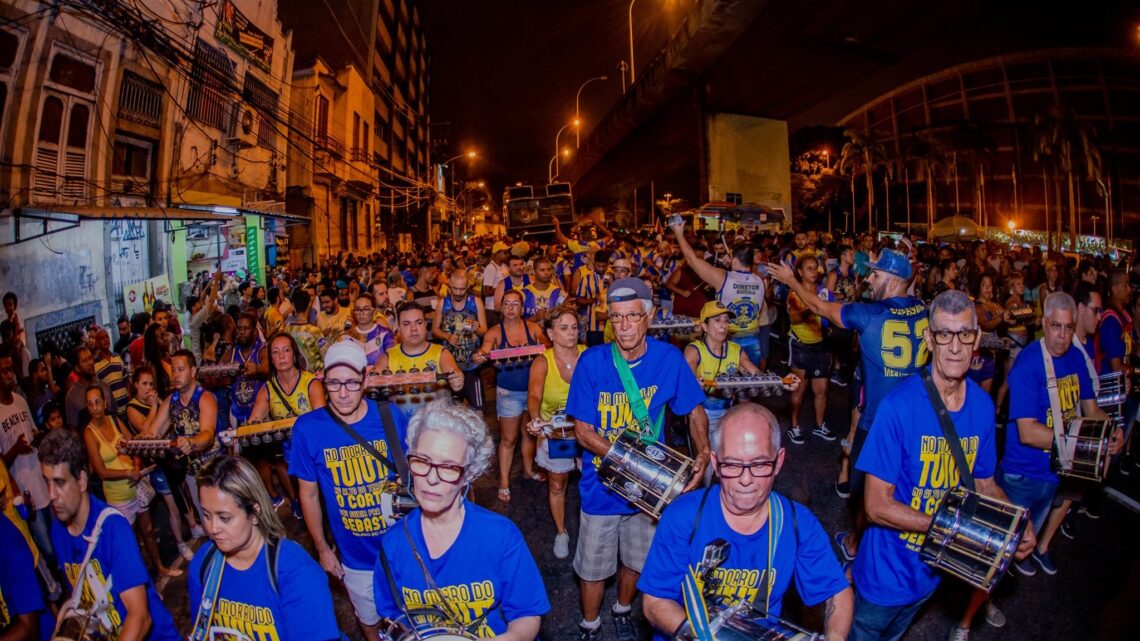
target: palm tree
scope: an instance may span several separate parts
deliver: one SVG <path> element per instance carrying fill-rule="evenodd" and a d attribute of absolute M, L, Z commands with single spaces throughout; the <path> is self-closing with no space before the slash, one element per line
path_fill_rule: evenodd
<path fill-rule="evenodd" d="M 1069 226 L 1070 248 L 1075 251 L 1077 247 L 1077 214 L 1074 172 L 1079 170 L 1084 177 L 1095 182 L 1102 180 L 1102 157 L 1096 142 L 1096 132 L 1091 124 L 1082 120 L 1069 108 L 1054 104 L 1034 118 L 1034 159 L 1052 174 L 1058 210 L 1058 247 L 1060 247 L 1060 175 L 1066 175 L 1069 206 Z"/>
<path fill-rule="evenodd" d="M 985 210 L 984 195 L 984 178 L 985 162 L 994 152 L 996 145 L 994 141 L 987 132 L 984 125 L 971 121 L 963 121 L 957 125 L 952 133 L 953 145 L 956 151 L 964 157 L 965 161 L 971 172 L 971 179 L 974 184 L 974 206 L 979 226 L 985 223 L 983 218 Z"/>
<path fill-rule="evenodd" d="M 842 148 L 839 161 L 837 165 L 837 172 L 848 174 L 851 178 L 852 197 L 854 206 L 854 181 L 856 176 L 861 175 L 865 177 L 867 190 L 868 232 L 873 228 L 873 215 L 874 193 L 873 175 L 877 168 L 884 165 L 886 158 L 885 146 L 870 132 L 860 132 L 854 129 L 847 129 L 842 133 L 848 140 Z"/>
<path fill-rule="evenodd" d="M 928 133 L 919 133 L 912 136 L 906 152 L 907 156 L 915 160 L 917 164 L 918 173 L 917 178 L 926 181 L 926 198 L 928 240 L 935 224 L 936 212 L 935 181 L 939 176 L 946 177 L 948 166 L 946 152 L 942 145 Z"/>

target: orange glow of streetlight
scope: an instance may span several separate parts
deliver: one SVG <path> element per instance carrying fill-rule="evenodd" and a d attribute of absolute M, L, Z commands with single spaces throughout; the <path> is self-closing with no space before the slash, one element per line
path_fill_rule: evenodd
<path fill-rule="evenodd" d="M 477 156 L 477 152 L 473 150 L 466 152 L 466 156 L 471 159 L 473 159 Z"/>
<path fill-rule="evenodd" d="M 1016 229 L 1017 225 L 1015 221 L 1013 219 L 1009 219 L 1007 223 L 1007 225 L 1008 229 L 1012 231 Z"/>
<path fill-rule="evenodd" d="M 580 127 L 581 123 L 581 121 L 579 118 L 575 118 L 572 122 L 572 124 L 576 127 Z"/>
<path fill-rule="evenodd" d="M 562 155 L 565 157 L 569 157 L 571 154 L 571 150 L 568 148 L 563 148 L 562 151 Z"/>

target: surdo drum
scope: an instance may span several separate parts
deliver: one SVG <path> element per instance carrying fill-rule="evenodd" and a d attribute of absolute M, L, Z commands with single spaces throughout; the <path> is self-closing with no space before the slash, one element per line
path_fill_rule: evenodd
<path fill-rule="evenodd" d="M 656 520 L 668 504 L 681 493 L 692 475 L 693 460 L 658 442 L 644 442 L 633 432 L 623 431 L 600 462 L 598 477 L 604 484 Z"/>
<path fill-rule="evenodd" d="M 1062 444 L 1055 444 L 1051 456 L 1052 469 L 1059 475 L 1063 476 L 1100 482 L 1104 480 L 1110 455 L 1108 453 L 1111 434 L 1116 421 L 1079 417 L 1072 420 L 1066 434 L 1062 438 L 1066 441 Z M 1072 453 L 1071 465 L 1066 466 L 1059 455 L 1060 447 L 1070 448 Z"/>
<path fill-rule="evenodd" d="M 946 492 L 934 514 L 920 551 L 920 558 L 929 565 L 953 575 L 988 593 L 1004 574 L 1020 542 L 1028 517 L 1024 509 L 958 486 Z"/>

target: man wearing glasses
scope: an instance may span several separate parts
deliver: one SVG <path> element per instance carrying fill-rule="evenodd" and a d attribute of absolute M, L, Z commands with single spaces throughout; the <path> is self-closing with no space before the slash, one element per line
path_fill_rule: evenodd
<path fill-rule="evenodd" d="M 994 479 L 996 464 L 994 405 L 985 390 L 965 377 L 981 336 L 975 306 L 963 292 L 947 291 L 937 296 L 931 304 L 929 326 L 924 329 L 924 342 L 932 355 L 930 371 L 906 378 L 881 402 L 857 465 L 866 475 L 865 505 L 870 524 L 863 536 L 852 570 L 856 596 L 854 620 L 849 638 L 854 641 L 898 640 L 939 583 L 939 573 L 921 560 L 919 552 L 934 513 L 944 494 L 960 483 L 958 470 L 923 379 L 928 375 L 950 417 L 980 494 L 1008 500 Z M 1028 555 L 1034 542 L 1033 531 L 1026 532 L 1017 553 L 1019 559 Z M 964 638 L 960 629 L 951 638 Z"/>
<path fill-rule="evenodd" d="M 1107 415 L 1098 407 L 1093 379 L 1080 349 L 1072 343 L 1080 312 L 1073 298 L 1064 292 L 1055 292 L 1045 299 L 1042 325 L 1044 337 L 1022 349 L 1009 374 L 1010 420 L 1006 433 L 1006 445 L 998 481 L 1013 503 L 1029 510 L 1035 533 L 1041 532 L 1054 500 L 1060 480 L 1051 465 L 1051 454 L 1054 447 L 1053 403 L 1057 404 L 1065 431 L 1074 418 L 1081 416 L 1105 419 Z M 1058 572 L 1047 549 L 1048 538 L 1042 534 L 1042 540 L 1030 558 L 1015 565 L 1020 573 L 1027 576 L 1035 575 L 1038 568 L 1050 575 Z M 1043 357 L 1043 349 L 1050 358 L 1056 381 L 1057 398 L 1051 400 Z M 1111 436 L 1110 455 L 1119 451 L 1123 438 L 1122 430 L 1116 429 Z M 1099 294 L 1095 300 L 1084 301 L 1083 307 L 1100 307 Z M 1059 512 L 1054 528 L 1058 527 L 1065 514 Z M 1085 315 L 1091 324 L 1092 311 L 1085 309 Z"/>
<path fill-rule="evenodd" d="M 354 341 L 340 341 L 330 347 L 324 358 L 324 382 L 327 398 L 327 407 L 308 412 L 297 419 L 293 431 L 288 473 L 298 478 L 302 511 L 321 564 L 325 571 L 344 582 L 366 641 L 378 641 L 378 618 L 373 597 L 373 566 L 378 555 L 380 536 L 392 522 L 391 513 L 385 513 L 383 495 L 397 478 L 394 462 L 402 458 L 407 424 L 404 415 L 392 408 L 365 401 L 365 376 L 369 368 L 364 349 Z M 324 536 L 322 499 L 331 512 L 329 522 L 336 550 Z M 358 438 L 369 444 L 380 459 L 361 444 Z M 396 433 L 398 442 L 392 442 L 389 433 Z"/>
<path fill-rule="evenodd" d="M 703 407 L 704 393 L 680 351 L 676 347 L 646 336 L 653 309 L 651 290 L 641 279 L 627 278 L 613 282 L 605 296 L 615 334 L 615 343 L 593 347 L 582 353 L 571 380 L 566 413 L 575 418 L 577 439 L 584 450 L 580 486 L 581 505 L 580 528 L 573 566 L 580 579 L 583 620 L 579 625 L 579 640 L 586 641 L 601 639 L 600 613 L 606 580 L 616 572 L 619 555 L 622 563 L 613 615 L 618 641 L 634 641 L 637 636 L 631 620 L 631 606 L 655 526 L 651 519 L 615 492 L 604 486 L 597 473 L 600 462 L 615 440 L 626 430 L 654 436 L 657 442 L 665 441 L 662 427 L 666 405 L 678 416 L 688 415 L 694 462 L 693 475 L 687 490 L 699 483 L 709 459 L 707 420 Z M 648 411 L 649 427 L 636 422 L 619 366 L 628 371 L 629 386 L 635 386 Z"/>
<path fill-rule="evenodd" d="M 798 595 L 808 606 L 825 602 L 824 630 L 828 639 L 845 639 L 851 624 L 854 597 L 822 526 L 808 509 L 773 491 L 775 479 L 785 460 L 777 418 L 760 404 L 748 403 L 730 408 L 722 418 L 722 438 L 711 459 L 721 483 L 679 497 L 664 511 L 656 532 L 638 586 L 644 593 L 644 613 L 655 629 L 655 641 L 665 641 L 684 629 L 692 637 L 682 599 L 683 578 L 702 561 L 707 548 L 719 540 L 728 543 L 726 559 L 711 571 L 704 585 L 716 585 L 704 598 L 710 608 L 726 607 L 745 599 L 763 616 L 780 617 L 783 597 L 794 579 Z"/>

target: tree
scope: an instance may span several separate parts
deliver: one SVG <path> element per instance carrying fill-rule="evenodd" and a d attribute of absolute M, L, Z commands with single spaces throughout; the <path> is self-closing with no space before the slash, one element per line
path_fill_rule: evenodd
<path fill-rule="evenodd" d="M 942 145 L 928 133 L 916 133 L 910 139 L 906 153 L 908 157 L 915 160 L 917 164 L 918 178 L 926 182 L 926 194 L 927 226 L 928 240 L 933 229 L 936 217 L 936 206 L 935 181 L 940 175 L 944 178 L 948 176 L 948 167 L 946 151 Z"/>
<path fill-rule="evenodd" d="M 976 122 L 967 120 L 959 123 L 954 129 L 951 135 L 954 149 L 963 156 L 971 173 L 971 178 L 974 184 L 974 208 L 977 215 L 976 222 L 980 225 L 984 225 L 985 206 L 983 189 L 986 160 L 994 153 L 996 145 L 994 141 L 987 132 L 985 126 Z M 957 181 L 957 170 L 955 176 Z"/>
<path fill-rule="evenodd" d="M 843 133 L 847 140 L 842 149 L 837 167 L 838 172 L 851 176 L 852 197 L 854 210 L 854 181 L 856 177 L 861 175 L 865 178 L 867 190 L 868 232 L 873 228 L 874 185 L 873 179 L 875 170 L 881 166 L 885 166 L 886 158 L 885 146 L 878 140 L 872 132 L 860 132 L 854 129 L 847 129 Z"/>
<path fill-rule="evenodd" d="M 1097 144 L 1095 128 L 1089 123 L 1080 119 L 1070 107 L 1054 104 L 1034 118 L 1034 160 L 1040 163 L 1052 175 L 1058 208 L 1058 248 L 1060 248 L 1060 176 L 1066 175 L 1069 207 L 1069 226 L 1070 248 L 1077 249 L 1077 212 L 1074 179 L 1074 171 L 1080 171 L 1085 178 L 1094 181 L 1102 181 L 1102 157 Z"/>

